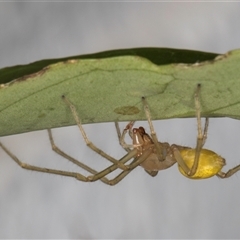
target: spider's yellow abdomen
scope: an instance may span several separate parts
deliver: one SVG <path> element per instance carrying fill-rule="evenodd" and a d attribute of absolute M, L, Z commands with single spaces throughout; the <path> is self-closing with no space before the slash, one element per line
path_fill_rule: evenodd
<path fill-rule="evenodd" d="M 201 152 L 199 159 L 198 167 L 196 173 L 192 176 L 188 176 L 179 165 L 179 171 L 185 176 L 191 179 L 200 179 L 209 178 L 217 174 L 222 168 L 225 164 L 225 159 L 224 159 L 213 151 L 206 149 L 202 149 Z M 180 151 L 180 153 L 183 159 L 187 166 L 188 166 L 190 170 L 192 166 L 194 161 L 195 155 L 195 149 L 184 149 Z"/>

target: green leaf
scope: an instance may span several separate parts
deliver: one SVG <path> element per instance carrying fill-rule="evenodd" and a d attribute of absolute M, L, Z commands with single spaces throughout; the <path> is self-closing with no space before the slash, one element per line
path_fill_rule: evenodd
<path fill-rule="evenodd" d="M 194 92 L 198 83 L 202 83 L 201 96 L 202 115 L 212 117 L 225 117 L 240 118 L 240 75 L 239 71 L 240 61 L 240 50 L 236 50 L 220 56 L 216 54 L 184 50 L 149 48 L 110 51 L 88 55 L 78 56 L 61 59 L 43 60 L 27 65 L 5 68 L 0 70 L 0 121 L 0 136 L 8 135 L 43 129 L 67 126 L 76 124 L 69 108 L 61 98 L 63 94 L 74 104 L 83 123 L 92 123 L 137 120 L 146 120 L 141 100 L 142 95 L 146 97 L 151 111 L 152 119 L 163 119 L 195 116 Z"/>

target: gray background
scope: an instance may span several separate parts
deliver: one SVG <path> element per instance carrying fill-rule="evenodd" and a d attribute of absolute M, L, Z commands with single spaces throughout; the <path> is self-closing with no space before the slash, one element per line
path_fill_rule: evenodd
<path fill-rule="evenodd" d="M 24 170 L 19 167 L 0 149 L 0 238 L 170 238 L 240 238 L 240 173 L 227 180 L 222 180 L 215 177 L 207 180 L 197 181 L 187 179 L 180 174 L 176 166 L 161 172 L 154 178 L 149 177 L 140 166 L 115 187 L 105 185 L 101 182 L 85 183 L 69 178 Z M 240 47 L 240 3 L 98 3 L 94 3 L 0 3 L 0 67 L 24 64 L 38 60 L 90 53 L 113 49 L 139 47 L 160 47 L 181 48 L 223 53 Z M 21 160 L 37 165 L 75 171 L 79 169 L 51 151 L 46 131 L 35 132 L 0 138 Z M 240 121 L 222 118 L 220 119 L 211 119 L 208 140 L 205 146 L 217 152 L 226 158 L 228 162 L 227 169 L 240 163 Z M 154 124 L 160 140 L 194 147 L 196 140 L 196 119 L 176 119 L 175 120 L 155 121 Z M 92 163 L 97 166 L 106 166 L 107 162 L 86 147 L 76 126 L 54 130 L 54 136 L 58 145 L 70 154 L 83 161 Z M 119 147 L 113 123 L 84 125 L 90 139 L 98 146 L 119 159 L 125 152 Z M 136 124 L 146 126 L 145 122 Z"/>

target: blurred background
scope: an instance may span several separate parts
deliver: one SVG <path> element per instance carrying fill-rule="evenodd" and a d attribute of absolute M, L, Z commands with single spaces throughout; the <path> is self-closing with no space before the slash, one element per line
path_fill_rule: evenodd
<path fill-rule="evenodd" d="M 108 238 L 112 239 L 127 238 L 198 238 L 221 239 L 240 238 L 240 207 L 240 172 L 226 181 L 215 177 L 205 180 L 189 180 L 179 173 L 176 165 L 159 173 L 155 178 L 150 177 L 140 166 L 117 185 L 112 187 L 99 182 L 85 183 L 70 178 L 23 170 L 0 149 L 0 238 L 66 238 L 87 239 Z M 114 49 L 144 47 L 162 47 L 197 50 L 221 53 L 240 48 L 240 33 L 239 29 L 240 13 L 240 3 L 217 3 L 143 2 L 96 2 L 89 3 L 75 2 L 62 2 L 0 3 L 0 68 L 21 64 L 26 64 L 43 59 L 64 57 L 97 52 Z M 23 161 L 44 167 L 50 167 L 72 171 L 79 171 L 78 167 L 52 152 L 46 130 L 5 137 L 0 139 L 9 149 Z M 227 160 L 226 170 L 240 163 L 240 122 L 231 118 L 211 119 L 206 147 L 217 152 Z M 154 121 L 154 126 L 160 140 L 195 147 L 197 130 L 196 119 L 172 119 L 174 120 Z M 77 127 L 76 126 L 52 130 L 57 145 L 71 155 L 87 163 L 107 165 L 106 161 L 87 148 Z M 125 154 L 119 145 L 113 123 L 84 125 L 89 138 L 100 148 L 118 159 Z M 138 122 L 136 126 L 143 125 L 148 130 L 146 122 Z M 121 128 L 125 127 L 126 123 L 121 123 Z"/>

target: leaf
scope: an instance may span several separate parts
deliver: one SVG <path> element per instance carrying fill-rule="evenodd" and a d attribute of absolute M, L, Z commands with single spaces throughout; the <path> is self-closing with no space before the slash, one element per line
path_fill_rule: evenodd
<path fill-rule="evenodd" d="M 0 70 L 1 85 L 0 90 L 0 136 L 8 135 L 50 128 L 67 126 L 76 124 L 69 108 L 63 101 L 61 97 L 63 94 L 74 104 L 83 123 L 92 123 L 137 120 L 146 120 L 141 100 L 142 95 L 146 97 L 151 111 L 152 119 L 163 119 L 195 116 L 194 92 L 198 83 L 202 83 L 201 94 L 202 116 L 240 118 L 240 75 L 239 71 L 240 59 L 240 50 L 236 50 L 220 56 L 216 54 L 184 50 L 149 48 L 110 51 L 88 55 L 78 56 L 60 59 L 44 60 L 26 65 L 6 68 Z"/>

